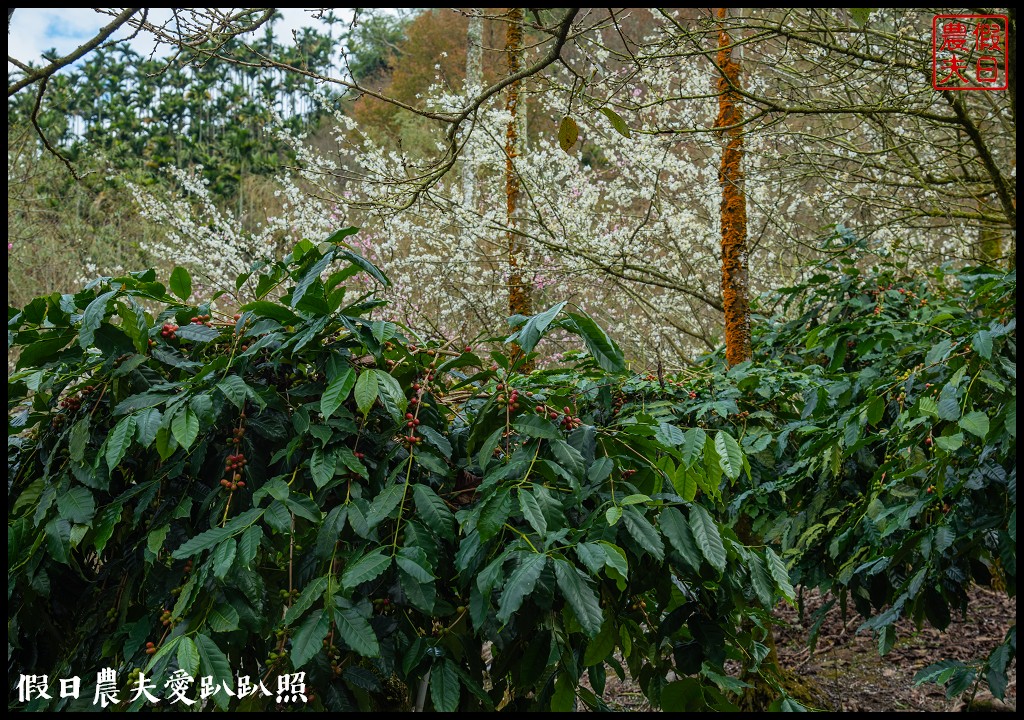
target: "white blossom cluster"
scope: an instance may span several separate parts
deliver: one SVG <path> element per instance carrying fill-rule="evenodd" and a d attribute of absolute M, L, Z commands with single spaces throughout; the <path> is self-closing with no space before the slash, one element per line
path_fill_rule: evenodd
<path fill-rule="evenodd" d="M 513 165 L 523 185 L 512 227 L 528 250 L 521 274 L 530 287 L 535 312 L 565 299 L 594 316 L 642 363 L 687 361 L 721 339 L 720 201 L 719 166 L 723 139 L 712 130 L 718 110 L 716 71 L 707 54 L 694 49 L 677 23 L 661 19 L 639 46 L 628 68 L 597 42 L 586 48 L 595 76 L 571 110 L 581 138 L 569 152 L 562 151 L 555 132 L 533 133 Z M 949 116 L 949 108 L 911 68 L 858 66 L 822 46 L 779 37 L 746 46 L 741 83 L 752 96 L 815 112 L 771 113 L 756 101 L 746 104 L 743 167 L 748 218 L 749 280 L 753 294 L 800 281 L 806 259 L 817 254 L 830 225 L 841 224 L 925 266 L 944 259 L 963 260 L 970 255 L 979 235 L 974 194 L 984 181 L 955 174 L 968 161 L 971 174 L 981 174 L 973 149 L 955 129 L 928 119 L 927 114 Z M 140 190 L 135 195 L 145 212 L 168 227 L 167 241 L 153 252 L 207 274 L 211 286 L 234 291 L 234 277 L 262 256 L 279 254 L 298 238 L 320 239 L 349 224 L 363 228 L 350 242 L 391 277 L 390 306 L 381 312 L 425 334 L 464 339 L 507 332 L 509 264 L 505 138 L 509 115 L 496 97 L 459 128 L 459 160 L 438 180 L 430 175 L 448 150 L 440 127 L 429 156 L 400 150 L 340 112 L 334 115 L 334 143 L 328 152 L 280 129 L 297 154 L 300 169 L 279 177 L 281 213 L 255 229 L 244 230 L 242 220 L 217 207 L 196 174 L 175 173 L 190 198 L 155 198 Z M 573 79 L 558 69 L 523 85 L 531 125 L 558 126 Z M 862 41 L 900 61 L 903 16 L 893 11 L 874 11 L 870 20 L 892 26 Z M 449 111 L 468 102 L 439 83 L 422 94 L 425 108 Z M 870 104 L 882 109 L 901 105 L 905 113 L 829 113 L 826 109 Z M 1001 163 L 1011 147 L 997 128 L 986 127 Z M 631 129 L 625 138 L 599 110 L 612 108 Z M 771 27 L 779 18 L 766 12 L 745 20 Z M 704 50 L 714 49 L 714 33 L 704 39 Z M 986 122 L 999 123 L 998 107 Z"/>

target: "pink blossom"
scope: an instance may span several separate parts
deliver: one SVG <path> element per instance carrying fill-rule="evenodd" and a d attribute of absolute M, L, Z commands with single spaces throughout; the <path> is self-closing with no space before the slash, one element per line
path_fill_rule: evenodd
<path fill-rule="evenodd" d="M 553 277 L 541 274 L 536 274 L 533 281 L 534 287 L 538 290 L 542 290 L 546 287 L 557 284 L 557 279 Z"/>

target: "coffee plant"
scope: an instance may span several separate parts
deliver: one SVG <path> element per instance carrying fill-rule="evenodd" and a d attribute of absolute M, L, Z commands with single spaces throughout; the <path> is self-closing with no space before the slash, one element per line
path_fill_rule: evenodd
<path fill-rule="evenodd" d="M 1015 274 L 984 268 L 937 268 L 929 273 L 910 273 L 895 257 L 872 254 L 866 243 L 842 231 L 836 233 L 833 258 L 811 268 L 809 280 L 761 301 L 762 314 L 754 316 L 753 361 L 728 368 L 717 353 L 681 381 L 634 377 L 627 386 L 628 398 L 667 422 L 724 430 L 737 439 L 750 467 L 726 498 L 730 515 L 753 536 L 779 549 L 799 587 L 828 590 L 830 599 L 812 620 L 811 646 L 827 612 L 838 604 L 845 615 L 849 603 L 865 619 L 860 630 L 874 632 L 883 655 L 897 642 L 896 621 L 903 617 L 944 630 L 967 606 L 967 591 L 972 583 L 988 584 L 1015 596 L 1016 404 Z M 940 660 L 920 672 L 918 682 L 938 681 L 951 697 L 986 683 L 998 699 L 1004 695 L 1016 641 L 1015 625 L 989 656 L 970 663 Z"/>
<path fill-rule="evenodd" d="M 896 640 L 895 621 L 903 616 L 944 630 L 955 611 L 967 611 L 967 587 L 978 581 L 1015 594 L 1016 408 L 1015 274 L 983 268 L 940 267 L 929 273 L 912 274 L 891 258 L 879 258 L 868 271 L 860 271 L 850 255 L 868 250 L 864 243 L 840 234 L 844 252 L 838 262 L 826 262 L 808 282 L 785 292 L 780 306 L 786 316 L 764 322 L 759 344 L 771 360 L 801 373 L 785 389 L 790 401 L 779 419 L 770 481 L 753 486 L 741 506 L 768 540 L 778 539 L 784 552 L 795 559 L 794 580 L 833 591 L 840 604 L 849 600 L 866 620 L 861 629 L 875 632 L 881 654 L 889 651 Z M 971 665 L 945 663 L 923 670 L 918 679 L 940 681 L 951 695 L 962 693 L 983 677 L 996 697 L 1004 697 L 1007 667 L 1015 654 L 1015 625 L 988 658 Z M 737 384 L 755 389 L 760 383 L 735 372 Z"/>
<path fill-rule="evenodd" d="M 185 688 L 172 707 L 180 709 L 461 710 L 602 708 L 607 671 L 633 677 L 653 705 L 673 710 L 734 709 L 738 694 L 756 678 L 774 687 L 779 707 L 795 708 L 769 658 L 770 610 L 795 594 L 785 562 L 770 546 L 739 538 L 726 521 L 726 503 L 758 497 L 758 528 L 781 489 L 765 490 L 759 457 L 769 445 L 697 413 L 676 419 L 637 399 L 619 347 L 588 316 L 561 304 L 535 316 L 512 318 L 512 336 L 475 347 L 427 341 L 373 315 L 382 303 L 346 281 L 360 274 L 386 286 L 386 276 L 345 244 L 346 228 L 320 244 L 302 240 L 291 255 L 239 277 L 258 299 L 225 312 L 229 295 L 192 301 L 191 278 L 178 267 L 164 286 L 153 270 L 97 280 L 77 294 L 44 296 L 9 314 L 9 346 L 18 352 L 16 371 L 9 375 L 9 676 L 49 679 L 50 691 L 10 701 L 12 709 L 85 710 L 102 689 L 118 710 L 144 710 L 169 687 Z M 556 329 L 579 336 L 584 347 L 565 368 L 520 372 L 545 334 Z M 987 495 L 935 477 L 938 502 Z M 774 532 L 796 547 L 815 518 Z M 82 677 L 78 699 L 55 692 L 59 678 Z M 948 544 L 928 536 L 937 562 L 966 530 L 956 529 Z M 300 677 L 303 691 L 274 692 L 280 679 Z M 1007 341 L 993 332 L 987 358 Z M 936 429 L 936 437 L 952 437 L 954 424 Z M 781 484 L 800 470 L 776 471 Z M 728 375 L 747 391 L 748 376 Z"/>

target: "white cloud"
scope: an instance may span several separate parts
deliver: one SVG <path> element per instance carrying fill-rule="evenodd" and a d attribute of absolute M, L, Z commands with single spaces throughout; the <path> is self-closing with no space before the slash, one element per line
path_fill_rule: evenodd
<path fill-rule="evenodd" d="M 90 8 L 17 8 L 10 24 L 8 39 L 8 55 L 24 63 L 43 64 L 42 53 L 54 48 L 61 55 L 70 52 L 92 37 L 112 19 L 109 15 L 98 13 Z M 282 42 L 291 44 L 292 32 L 304 27 L 327 28 L 326 24 L 313 18 L 314 9 L 280 8 L 282 18 L 274 24 L 275 33 Z M 148 55 L 154 48 L 154 42 L 148 37 L 139 37 L 132 40 L 132 47 L 139 53 Z M 130 29 L 123 28 L 113 35 L 113 39 L 126 39 L 131 33 Z M 159 12 L 169 17 L 169 12 L 165 9 L 151 10 L 151 20 L 159 20 Z M 346 17 L 349 11 L 341 10 L 338 14 Z M 9 63 L 9 72 L 14 67 Z"/>
<path fill-rule="evenodd" d="M 42 63 L 42 52 L 54 48 L 59 52 L 68 52 L 78 46 L 103 25 L 103 18 L 90 8 L 18 8 L 15 12 L 10 24 L 8 36 L 8 54 L 24 63 L 32 62 L 38 64 Z"/>

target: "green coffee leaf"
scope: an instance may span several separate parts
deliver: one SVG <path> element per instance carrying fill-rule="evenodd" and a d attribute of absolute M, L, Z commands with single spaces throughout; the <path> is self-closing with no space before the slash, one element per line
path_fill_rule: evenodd
<path fill-rule="evenodd" d="M 178 642 L 177 649 L 177 659 L 179 668 L 183 670 L 193 677 L 197 677 L 200 667 L 200 656 L 198 648 L 192 639 L 187 636 L 182 636 Z"/>
<path fill-rule="evenodd" d="M 980 411 L 973 411 L 964 415 L 959 421 L 958 425 L 966 431 L 971 433 L 983 440 L 988 434 L 990 427 L 989 419 L 985 413 Z"/>
<path fill-rule="evenodd" d="M 566 313 L 567 321 L 564 326 L 567 330 L 574 331 L 582 338 L 588 351 L 600 367 L 609 372 L 620 372 L 625 369 L 625 361 L 622 351 L 612 338 L 591 318 L 587 314 Z"/>
<path fill-rule="evenodd" d="M 196 342 L 209 342 L 218 338 L 220 335 L 219 329 L 197 324 L 191 324 L 180 327 L 174 334 L 180 339 Z"/>
<path fill-rule="evenodd" d="M 218 579 L 223 579 L 231 568 L 234 562 L 237 551 L 237 545 L 234 539 L 228 537 L 218 545 L 212 554 L 212 559 L 214 574 Z"/>
<path fill-rule="evenodd" d="M 697 503 L 690 506 L 690 526 L 695 542 L 710 565 L 720 572 L 724 572 L 726 565 L 726 553 L 717 524 L 707 511 Z"/>
<path fill-rule="evenodd" d="M 320 409 L 326 421 L 346 399 L 354 386 L 356 381 L 355 371 L 351 367 L 347 367 L 329 383 L 321 398 Z"/>
<path fill-rule="evenodd" d="M 105 457 L 108 468 L 112 471 L 117 467 L 133 440 L 136 427 L 136 421 L 134 416 L 127 416 L 117 423 L 107 439 Z"/>
<path fill-rule="evenodd" d="M 455 518 L 442 499 L 428 486 L 416 483 L 413 487 L 413 496 L 420 519 L 439 536 L 446 539 L 454 539 Z"/>
<path fill-rule="evenodd" d="M 369 370 L 364 370 L 358 377 L 356 381 L 354 391 L 356 403 L 359 410 L 365 417 L 368 413 L 378 396 L 379 390 L 379 384 L 375 374 Z"/>
<path fill-rule="evenodd" d="M 634 505 L 622 508 L 622 516 L 626 527 L 629 533 L 643 549 L 651 553 L 659 563 L 664 559 L 664 546 L 660 536 L 654 527 Z"/>
<path fill-rule="evenodd" d="M 590 586 L 588 581 L 578 570 L 574 565 L 557 557 L 554 561 L 554 569 L 557 583 L 568 604 L 572 609 L 585 633 L 589 637 L 595 637 L 600 630 L 603 620 L 603 615 L 597 595 Z"/>
<path fill-rule="evenodd" d="M 509 577 L 502 594 L 497 619 L 506 624 L 513 614 L 521 607 L 525 597 L 532 593 L 546 562 L 546 556 L 542 554 L 520 552 L 515 555 L 519 560 L 519 564 Z"/>
<path fill-rule="evenodd" d="M 327 636 L 330 629 L 330 615 L 321 608 L 312 613 L 294 634 L 290 656 L 292 666 L 297 670 L 301 668 L 323 649 L 323 641 Z"/>
<path fill-rule="evenodd" d="M 148 408 L 139 412 L 134 416 L 136 419 L 136 432 L 135 439 L 142 447 L 147 448 L 153 444 L 163 419 L 162 413 L 156 408 Z"/>
<path fill-rule="evenodd" d="M 513 427 L 522 434 L 527 436 L 548 439 L 559 439 L 563 436 L 556 426 L 547 419 L 534 415 L 522 415 L 513 422 Z"/>
<path fill-rule="evenodd" d="M 367 619 L 360 615 L 356 610 L 351 608 L 340 607 L 335 610 L 334 617 L 340 636 L 353 651 L 365 657 L 378 657 L 380 653 L 379 643 L 373 629 Z"/>
<path fill-rule="evenodd" d="M 715 438 L 715 448 L 718 453 L 720 466 L 730 480 L 737 480 L 743 467 L 743 453 L 735 439 L 724 430 L 719 430 Z"/>
<path fill-rule="evenodd" d="M 198 435 L 199 429 L 199 421 L 193 410 L 186 408 L 177 413 L 174 417 L 171 424 L 171 431 L 176 441 L 186 450 L 192 445 Z"/>
<path fill-rule="evenodd" d="M 677 508 L 666 508 L 660 513 L 659 522 L 661 530 L 672 546 L 682 557 L 688 566 L 695 572 L 699 571 L 702 561 L 702 554 L 697 545 L 695 539 L 688 523 Z"/>
<path fill-rule="evenodd" d="M 250 388 L 240 376 L 231 374 L 227 376 L 217 383 L 216 387 L 239 409 L 244 409 L 244 405 Z"/>
<path fill-rule="evenodd" d="M 72 428 L 69 435 L 69 456 L 72 461 L 80 463 L 83 461 L 86 447 L 90 438 L 90 416 L 87 415 L 76 422 Z"/>
<path fill-rule="evenodd" d="M 543 335 L 556 317 L 560 313 L 567 303 L 561 302 L 542 312 L 528 318 L 518 332 L 507 338 L 506 342 L 516 341 L 523 351 L 527 353 L 532 352 Z"/>
<path fill-rule="evenodd" d="M 322 488 L 335 476 L 337 459 L 335 454 L 326 452 L 321 448 L 318 447 L 314 449 L 310 459 L 310 472 L 315 484 L 318 489 Z"/>
<path fill-rule="evenodd" d="M 518 493 L 519 505 L 524 517 L 542 539 L 547 535 L 547 522 L 544 516 L 538 501 L 535 496 L 521 487 Z"/>
<path fill-rule="evenodd" d="M 169 280 L 170 291 L 183 300 L 188 300 L 192 293 L 192 279 L 187 269 L 177 266 L 172 270 Z"/>
<path fill-rule="evenodd" d="M 776 582 L 784 597 L 791 602 L 793 601 L 795 592 L 790 580 L 789 572 L 782 560 L 779 558 L 771 548 L 765 547 L 765 554 L 766 563 L 769 572 Z"/>
<path fill-rule="evenodd" d="M 232 669 L 225 654 L 220 649 L 215 642 L 202 633 L 197 633 L 193 639 L 200 655 L 200 671 L 203 676 L 211 676 L 214 683 L 234 692 L 234 681 Z M 218 706 L 223 710 L 227 709 L 229 696 L 225 693 L 215 693 L 213 697 Z"/>
<path fill-rule="evenodd" d="M 89 490 L 83 487 L 74 487 L 59 495 L 57 501 L 58 510 L 61 518 L 71 523 L 82 524 L 90 522 L 95 514 L 95 502 Z"/>
<path fill-rule="evenodd" d="M 459 679 L 450 660 L 443 659 L 431 669 L 430 686 L 431 701 L 436 712 L 454 713 L 458 708 L 460 696 L 460 686 Z"/>
<path fill-rule="evenodd" d="M 81 326 L 79 333 L 79 342 L 82 349 L 88 349 L 93 345 L 96 332 L 100 327 L 106 314 L 109 301 L 116 295 L 117 291 L 108 291 L 95 298 L 88 306 L 82 315 Z"/>
<path fill-rule="evenodd" d="M 351 588 L 374 579 L 387 570 L 391 563 L 391 557 L 384 554 L 384 549 L 378 548 L 360 559 L 344 571 L 341 580 L 342 587 Z"/>
<path fill-rule="evenodd" d="M 955 386 L 951 384 L 946 384 L 941 391 L 937 410 L 939 418 L 949 421 L 955 421 L 959 420 L 961 414 Z"/>
<path fill-rule="evenodd" d="M 326 576 L 320 576 L 309 582 L 292 605 L 288 609 L 285 614 L 284 621 L 284 625 L 291 625 L 308 610 L 311 606 L 318 598 L 322 597 L 329 584 L 329 578 Z"/>
<path fill-rule="evenodd" d="M 328 251 L 325 255 L 308 269 L 299 280 L 291 294 L 291 306 L 296 307 L 311 286 L 320 279 L 320 275 L 330 264 L 334 257 L 333 249 Z"/>
<path fill-rule="evenodd" d="M 207 623 L 212 631 L 219 633 L 230 632 L 238 629 L 240 617 L 238 612 L 232 605 L 225 603 L 221 603 L 212 607 L 207 617 Z"/>

